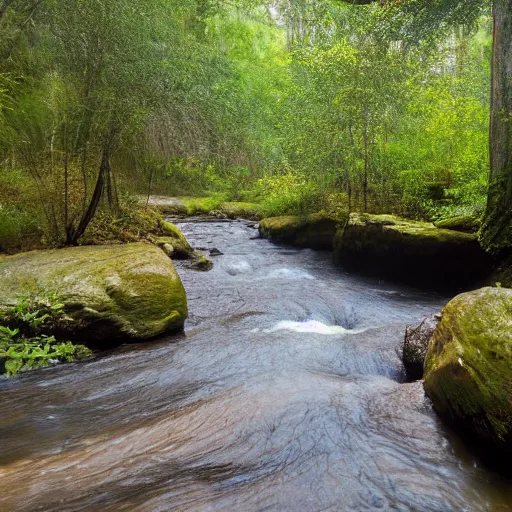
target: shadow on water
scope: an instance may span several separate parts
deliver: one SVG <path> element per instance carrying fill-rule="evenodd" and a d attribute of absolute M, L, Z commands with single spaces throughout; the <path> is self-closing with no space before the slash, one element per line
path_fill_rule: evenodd
<path fill-rule="evenodd" d="M 512 511 L 511 483 L 483 468 L 439 422 L 424 396 L 421 383 L 406 383 L 398 350 L 404 327 L 441 308 L 446 298 L 343 274 L 331 264 L 330 254 L 277 247 L 264 240 L 251 240 L 255 231 L 243 222 L 218 223 L 184 223 L 182 229 L 195 246 L 217 248 L 224 254 L 216 257 L 214 270 L 205 274 L 179 268 L 189 298 L 190 318 L 184 335 L 143 345 L 125 346 L 95 360 L 40 371 L 0 385 L 3 414 L 0 419 L 0 510 L 10 511 L 364 511 L 368 510 L 433 511 Z"/>

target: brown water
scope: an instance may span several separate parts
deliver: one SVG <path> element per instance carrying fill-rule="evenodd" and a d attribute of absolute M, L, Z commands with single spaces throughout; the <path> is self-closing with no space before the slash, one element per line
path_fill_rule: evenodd
<path fill-rule="evenodd" d="M 183 230 L 196 246 L 218 247 L 225 255 L 215 258 L 215 269 L 207 274 L 179 269 L 188 293 L 191 316 L 184 335 L 143 345 L 123 347 L 95 360 L 38 371 L 15 380 L 0 382 L 0 511 L 372 511 L 512 511 L 511 484 L 483 468 L 439 422 L 424 397 L 421 383 L 403 384 L 403 370 L 397 351 L 404 327 L 441 308 L 445 298 L 346 275 L 331 265 L 330 254 L 276 247 L 267 241 L 249 239 L 257 233 L 243 222 L 183 224 Z"/>

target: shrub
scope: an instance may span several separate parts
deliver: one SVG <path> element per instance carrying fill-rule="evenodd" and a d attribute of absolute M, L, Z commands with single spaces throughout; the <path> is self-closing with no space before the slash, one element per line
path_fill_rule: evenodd
<path fill-rule="evenodd" d="M 0 372 L 10 377 L 22 372 L 66 361 L 72 361 L 89 357 L 92 353 L 88 348 L 82 345 L 76 345 L 68 341 L 59 341 L 53 336 L 48 336 L 42 333 L 58 321 L 64 314 L 64 305 L 59 303 L 57 296 L 51 295 L 47 300 L 37 300 L 27 297 L 22 297 L 18 304 L 5 311 L 3 321 L 5 325 L 0 325 Z"/>

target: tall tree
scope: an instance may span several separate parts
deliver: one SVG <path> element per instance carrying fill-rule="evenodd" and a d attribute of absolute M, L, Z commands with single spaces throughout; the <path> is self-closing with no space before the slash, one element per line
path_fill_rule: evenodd
<path fill-rule="evenodd" d="M 512 35 L 512 0 L 491 0 L 494 27 L 493 34 L 492 84 L 491 93 L 490 152 L 491 164 L 487 207 L 481 232 L 481 244 L 492 253 L 512 252 Z M 380 0 L 381 5 L 388 5 L 392 9 L 412 14 L 412 24 L 419 25 L 424 30 L 440 21 L 450 24 L 469 22 L 479 14 L 483 1 L 479 0 L 464 1 L 460 0 Z M 373 3 L 378 0 L 342 0 L 348 3 L 360 5 Z"/>
<path fill-rule="evenodd" d="M 491 165 L 488 201 L 481 238 L 485 247 L 496 252 L 512 250 L 512 0 L 493 0 L 493 42 L 490 147 Z"/>

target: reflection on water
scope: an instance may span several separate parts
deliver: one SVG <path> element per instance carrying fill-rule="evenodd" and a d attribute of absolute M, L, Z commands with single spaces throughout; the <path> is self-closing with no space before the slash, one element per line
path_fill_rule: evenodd
<path fill-rule="evenodd" d="M 151 343 L 124 347 L 93 361 L 43 370 L 17 380 L 0 383 L 2 411 L 0 418 L 0 511 L 360 511 L 375 510 L 426 511 L 512 511 L 512 494 L 509 483 L 482 468 L 455 438 L 441 426 L 424 397 L 421 383 L 406 384 L 397 351 L 405 326 L 441 308 L 444 298 L 346 275 L 332 266 L 329 254 L 279 248 L 264 240 L 251 240 L 255 231 L 242 222 L 183 224 L 183 229 L 196 246 L 217 248 L 225 255 L 216 257 L 214 270 L 206 274 L 179 269 L 188 293 L 191 316 L 184 335 Z"/>

